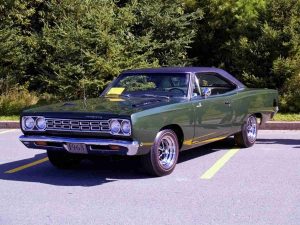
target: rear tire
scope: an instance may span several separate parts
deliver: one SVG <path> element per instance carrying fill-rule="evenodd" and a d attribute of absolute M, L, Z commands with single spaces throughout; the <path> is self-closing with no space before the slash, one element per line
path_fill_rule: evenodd
<path fill-rule="evenodd" d="M 175 168 L 176 164 L 178 160 L 179 150 L 178 138 L 174 131 L 169 129 L 167 129 L 159 132 L 156 137 L 153 145 L 149 154 L 142 156 L 142 162 L 145 169 L 149 174 L 156 176 L 164 176 L 172 173 Z"/>
<path fill-rule="evenodd" d="M 48 149 L 47 153 L 49 160 L 53 166 L 54 166 L 61 169 L 66 169 L 73 168 L 79 165 L 81 161 L 81 160 L 80 156 L 76 155 L 72 155 L 69 153 L 65 152 L 53 151 L 49 151 Z"/>
<path fill-rule="evenodd" d="M 257 136 L 257 120 L 255 116 L 254 115 L 250 115 L 242 126 L 242 130 L 238 133 L 235 134 L 234 137 L 236 144 L 241 147 L 246 148 L 253 146 L 256 140 Z"/>

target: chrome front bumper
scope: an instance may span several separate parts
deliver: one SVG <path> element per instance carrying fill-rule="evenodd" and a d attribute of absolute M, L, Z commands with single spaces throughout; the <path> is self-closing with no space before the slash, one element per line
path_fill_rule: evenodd
<path fill-rule="evenodd" d="M 65 137 L 43 136 L 27 135 L 23 135 L 18 138 L 26 147 L 31 148 L 37 149 L 54 150 L 68 150 L 63 146 L 67 143 L 73 143 L 84 144 L 87 146 L 89 153 L 95 153 L 99 152 L 106 153 L 117 153 L 116 150 L 105 149 L 100 151 L 92 148 L 92 146 L 112 146 L 110 145 L 122 147 L 127 149 L 125 154 L 131 156 L 137 154 L 140 144 L 136 141 L 119 140 L 109 139 L 86 138 L 73 138 Z M 37 145 L 37 142 L 42 142 L 51 143 L 48 145 Z"/>

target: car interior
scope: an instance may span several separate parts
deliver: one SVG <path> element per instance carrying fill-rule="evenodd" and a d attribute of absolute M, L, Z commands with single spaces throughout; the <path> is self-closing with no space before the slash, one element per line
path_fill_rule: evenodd
<path fill-rule="evenodd" d="M 220 75 L 212 73 L 200 73 L 196 74 L 196 84 L 194 90 L 194 96 L 198 96 L 199 94 L 199 90 L 197 90 L 197 85 L 199 85 L 199 89 L 202 90 L 200 91 L 205 90 L 207 97 L 210 96 L 216 95 L 223 94 L 230 91 L 235 89 L 236 85 L 220 76 Z"/>

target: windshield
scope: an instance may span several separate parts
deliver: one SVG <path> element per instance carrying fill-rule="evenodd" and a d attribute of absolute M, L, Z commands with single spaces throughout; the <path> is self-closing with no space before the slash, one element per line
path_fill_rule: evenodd
<path fill-rule="evenodd" d="M 109 95 L 116 95 L 140 97 L 149 97 L 153 96 L 158 97 L 187 97 L 188 93 L 189 74 L 181 73 L 171 73 L 161 74 L 155 73 L 127 74 L 127 73 L 121 75 L 104 94 Z"/>

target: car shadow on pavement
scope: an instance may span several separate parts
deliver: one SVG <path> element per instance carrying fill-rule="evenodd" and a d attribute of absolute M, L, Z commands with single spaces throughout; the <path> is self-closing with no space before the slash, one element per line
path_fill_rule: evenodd
<path fill-rule="evenodd" d="M 295 146 L 292 148 L 300 148 L 300 140 L 298 139 L 274 139 L 270 138 L 266 139 L 260 138 L 256 140 L 256 144 L 274 144 L 287 145 L 291 145 Z"/>
<path fill-rule="evenodd" d="M 226 150 L 235 147 L 235 142 L 233 138 L 231 137 L 215 142 L 205 145 L 192 149 L 185 151 L 181 152 L 180 154 L 178 163 L 180 163 L 196 158 L 209 154 L 213 153 L 220 150 Z"/>
<path fill-rule="evenodd" d="M 4 173 L 7 171 L 32 163 L 47 157 L 47 154 L 43 153 L 41 154 L 36 154 L 34 157 L 11 162 L 0 165 L 0 179 L 5 180 L 29 182 L 41 183 L 59 186 L 88 186 L 86 187 L 101 185 L 103 184 L 120 180 L 145 179 L 153 178 L 144 172 L 141 168 L 141 164 L 138 158 L 127 158 L 113 157 L 115 158 L 106 157 L 105 159 L 101 158 L 91 161 L 85 160 L 76 168 L 66 170 L 58 169 L 52 166 L 49 161 L 23 169 L 14 173 Z M 187 151 L 181 152 L 178 163 L 183 163 L 186 161 L 194 159 L 217 151 L 221 149 L 229 149 L 234 146 L 234 142 L 232 138 L 229 138 L 224 140 L 203 146 Z"/>
<path fill-rule="evenodd" d="M 105 162 L 102 158 L 93 162 L 85 159 L 78 167 L 70 169 L 58 169 L 51 165 L 49 161 L 12 173 L 5 173 L 5 172 L 31 163 L 47 157 L 45 153 L 43 154 L 38 154 L 33 157 L 0 165 L 0 179 L 5 180 L 42 183 L 60 186 L 94 186 L 125 179 L 141 179 L 150 178 L 144 173 L 138 173 L 137 159 L 107 159 Z"/>

